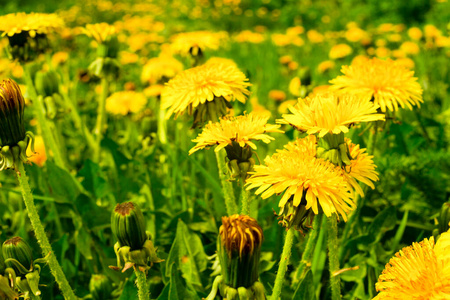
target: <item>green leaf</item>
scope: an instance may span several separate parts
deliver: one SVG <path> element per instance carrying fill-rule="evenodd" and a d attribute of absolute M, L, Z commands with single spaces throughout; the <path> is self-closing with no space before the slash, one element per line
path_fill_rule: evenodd
<path fill-rule="evenodd" d="M 66 170 L 61 168 L 57 166 L 51 161 L 47 161 L 46 163 L 48 170 L 48 181 L 51 188 L 56 202 L 64 203 L 65 202 L 73 202 L 82 191 L 81 185 L 75 177 Z"/>
<path fill-rule="evenodd" d="M 158 299 L 187 299 L 185 300 L 194 299 L 199 299 L 199 297 L 195 291 L 194 287 L 180 275 L 180 271 L 178 270 L 177 265 L 173 263 L 170 269 L 171 271 L 169 284 L 165 287 Z"/>
<path fill-rule="evenodd" d="M 78 175 L 84 178 L 82 184 L 86 190 L 94 194 L 96 198 L 102 198 L 110 192 L 110 188 L 104 174 L 101 169 L 99 165 L 95 163 L 90 160 L 86 160 L 83 167 L 80 171 Z"/>
<path fill-rule="evenodd" d="M 133 300 L 138 299 L 138 292 L 135 282 L 136 277 L 134 275 L 130 277 L 127 282 L 126 282 L 120 297 L 119 300 Z"/>
<path fill-rule="evenodd" d="M 312 271 L 310 269 L 306 274 L 304 278 L 299 284 L 294 294 L 292 299 L 295 300 L 304 300 L 306 299 L 311 300 L 316 300 L 315 291 L 315 290 Z"/>
<path fill-rule="evenodd" d="M 373 221 L 370 225 L 368 229 L 368 234 L 372 239 L 371 243 L 378 242 L 386 231 L 393 229 L 396 225 L 397 218 L 396 217 L 396 208 L 392 206 L 389 206 L 376 216 Z"/>
<path fill-rule="evenodd" d="M 166 261 L 166 276 L 170 277 L 172 272 L 171 267 L 173 263 L 178 265 L 184 278 L 198 289 L 202 291 L 203 287 L 201 279 L 201 272 L 205 271 L 207 266 L 207 258 L 203 247 L 204 247 L 200 239 L 195 233 L 191 233 L 185 223 L 181 220 L 178 221 L 176 236 L 172 246 L 168 257 Z"/>

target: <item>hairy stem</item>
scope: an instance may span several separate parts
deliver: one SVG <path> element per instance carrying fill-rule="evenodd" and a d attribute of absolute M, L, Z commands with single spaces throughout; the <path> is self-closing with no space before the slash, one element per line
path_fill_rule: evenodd
<path fill-rule="evenodd" d="M 221 182 L 225 200 L 225 204 L 227 209 L 227 214 L 230 216 L 234 214 L 238 213 L 238 206 L 237 208 L 232 182 L 229 181 L 227 175 L 227 167 L 225 161 L 225 150 L 220 150 L 222 151 L 215 152 L 218 165 L 219 175 Z"/>
<path fill-rule="evenodd" d="M 33 196 L 26 175 L 23 163 L 19 160 L 18 165 L 18 170 L 17 177 L 21 188 L 22 194 L 34 232 L 35 232 L 36 238 L 42 250 L 43 256 L 47 256 L 48 265 L 53 276 L 54 276 L 65 299 L 72 300 L 77 299 L 65 276 L 65 275 L 52 249 L 34 203 Z"/>
<path fill-rule="evenodd" d="M 138 296 L 139 300 L 148 300 L 150 295 L 150 294 L 147 282 L 146 274 L 143 272 L 139 270 L 137 270 L 135 271 L 136 275 L 136 282 L 138 289 Z"/>
<path fill-rule="evenodd" d="M 328 240 L 328 253 L 329 265 L 330 279 L 330 283 L 332 294 L 332 300 L 341 300 L 340 279 L 339 275 L 335 275 L 335 272 L 339 270 L 338 246 L 338 235 L 337 220 L 337 216 L 338 215 L 334 214 L 327 218 Z"/>
<path fill-rule="evenodd" d="M 272 295 L 270 299 L 273 300 L 277 300 L 281 299 L 281 292 L 285 278 L 285 275 L 290 257 L 295 235 L 295 230 L 291 227 L 287 232 L 285 237 L 285 241 L 281 258 L 273 289 Z"/>
<path fill-rule="evenodd" d="M 94 150 L 94 156 L 93 158 L 95 162 L 98 162 L 100 158 L 101 146 L 101 142 L 103 138 L 104 125 L 106 122 L 106 99 L 108 95 L 109 91 L 109 83 L 107 79 L 103 77 L 101 80 L 101 89 L 102 87 L 101 95 L 99 101 L 97 118 L 96 125 L 94 130 L 94 134 L 96 134 L 96 142 Z"/>

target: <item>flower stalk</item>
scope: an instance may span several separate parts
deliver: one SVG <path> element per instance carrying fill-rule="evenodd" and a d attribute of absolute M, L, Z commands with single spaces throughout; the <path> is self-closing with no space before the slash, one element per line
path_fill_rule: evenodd
<path fill-rule="evenodd" d="M 338 239 L 337 216 L 333 215 L 327 218 L 328 240 L 327 244 L 328 244 L 329 271 L 330 273 L 330 283 L 332 294 L 332 300 L 340 300 L 341 298 L 340 279 L 339 275 L 335 275 L 335 272 L 339 270 L 339 262 L 338 253 L 337 249 L 339 249 Z"/>
<path fill-rule="evenodd" d="M 225 158 L 226 153 L 222 150 L 215 153 L 218 165 L 219 175 L 221 182 L 224 195 L 226 208 L 227 210 L 227 214 L 230 216 L 237 213 L 238 209 L 236 203 L 232 182 L 227 178 L 228 169 L 226 165 Z"/>
<path fill-rule="evenodd" d="M 277 300 L 281 299 L 281 292 L 285 278 L 285 275 L 290 258 L 295 235 L 295 231 L 294 228 L 290 228 L 287 232 L 285 238 L 282 254 L 278 270 L 275 281 L 273 290 L 272 295 L 270 299 L 273 300 Z"/>
<path fill-rule="evenodd" d="M 67 280 L 65 275 L 52 249 L 34 203 L 33 196 L 26 175 L 24 166 L 22 162 L 18 162 L 18 171 L 17 176 L 21 189 L 22 194 L 32 226 L 36 236 L 36 238 L 42 250 L 43 256 L 48 256 L 48 264 L 51 272 L 59 286 L 60 289 L 65 299 L 71 300 L 75 300 L 77 299 Z"/>

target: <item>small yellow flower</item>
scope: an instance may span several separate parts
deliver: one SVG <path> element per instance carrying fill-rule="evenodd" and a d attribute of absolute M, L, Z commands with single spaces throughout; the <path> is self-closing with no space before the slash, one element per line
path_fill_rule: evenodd
<path fill-rule="evenodd" d="M 197 56 L 199 51 L 203 52 L 208 49 L 216 50 L 229 38 L 226 32 L 197 31 L 195 32 L 190 32 L 180 33 L 175 35 L 171 37 L 172 44 L 171 45 L 171 49 L 174 54 L 189 55 Z"/>
<path fill-rule="evenodd" d="M 236 36 L 234 38 L 237 42 L 242 43 L 247 42 L 251 43 L 258 44 L 264 41 L 265 39 L 264 35 L 260 33 L 256 32 L 248 31 L 250 30 L 245 30 L 241 32 Z"/>
<path fill-rule="evenodd" d="M 205 64 L 219 64 L 230 65 L 234 67 L 237 67 L 237 64 L 231 59 L 220 57 L 211 57 L 211 58 L 207 60 Z"/>
<path fill-rule="evenodd" d="M 292 78 L 289 84 L 289 92 L 294 96 L 298 97 L 300 96 L 301 80 L 300 78 L 296 76 L 297 77 Z"/>
<path fill-rule="evenodd" d="M 418 45 L 414 42 L 407 41 L 403 43 L 402 44 L 400 47 L 401 50 L 408 54 L 415 55 L 419 53 L 420 51 L 420 49 Z"/>
<path fill-rule="evenodd" d="M 339 44 L 332 47 L 329 53 L 329 57 L 332 59 L 338 59 L 343 58 L 349 55 L 353 52 L 353 50 L 349 45 L 345 44 Z"/>
<path fill-rule="evenodd" d="M 353 144 L 350 139 L 346 139 L 349 148 L 351 159 L 351 164 L 345 167 L 345 169 L 341 169 L 342 174 L 350 187 L 362 197 L 364 196 L 363 190 L 357 181 L 361 182 L 367 185 L 373 189 L 376 188 L 372 182 L 379 181 L 378 174 L 375 170 L 376 166 L 373 162 L 373 156 L 369 156 L 365 148 L 361 149 L 359 145 Z"/>
<path fill-rule="evenodd" d="M 415 27 L 411 27 L 407 32 L 409 37 L 414 40 L 418 40 L 417 41 L 421 39 L 423 34 L 422 35 L 422 31 L 419 28 Z"/>
<path fill-rule="evenodd" d="M 244 74 L 237 68 L 231 65 L 209 63 L 204 65 L 186 70 L 180 73 L 166 84 L 161 96 L 162 101 L 161 106 L 164 109 L 168 109 L 166 117 L 168 118 L 173 114 L 180 115 L 187 111 L 191 113 L 198 105 L 214 101 L 215 97 L 221 97 L 229 102 L 237 100 L 245 104 L 246 97 L 250 92 L 246 89 L 250 84 Z"/>
<path fill-rule="evenodd" d="M 412 108 L 413 104 L 419 106 L 422 101 L 422 89 L 414 76 L 414 72 L 407 69 L 391 60 L 382 60 L 375 58 L 369 60 L 356 62 L 349 66 L 343 66 L 341 71 L 344 75 L 338 77 L 330 81 L 332 84 L 331 88 L 342 93 L 349 93 L 373 100 L 375 104 L 380 106 L 382 112 L 386 112 L 387 109 L 391 111 L 396 111 L 398 106 Z"/>
<path fill-rule="evenodd" d="M 419 243 L 414 243 L 410 246 L 404 248 L 395 254 L 386 265 L 376 284 L 376 289 L 379 293 L 373 300 L 389 299 L 390 300 L 403 300 L 426 299 L 433 300 L 450 299 L 450 232 L 445 232 L 440 237 L 436 244 L 433 237 L 426 239 Z"/>
<path fill-rule="evenodd" d="M 43 166 L 47 159 L 47 158 L 44 141 L 42 137 L 43 136 L 35 136 L 34 147 L 34 151 L 36 152 L 33 152 L 31 148 L 31 144 L 29 145 L 27 153 L 28 156 L 30 161 L 35 163 L 36 164 L 41 167 Z"/>
<path fill-rule="evenodd" d="M 414 69 L 415 65 L 414 61 L 412 59 L 408 58 L 399 58 L 395 60 L 397 64 L 404 67 L 408 69 Z"/>
<path fill-rule="evenodd" d="M 87 24 L 85 28 L 82 28 L 82 33 L 83 33 L 92 38 L 99 44 L 101 44 L 107 42 L 111 40 L 111 38 L 116 36 L 116 28 L 112 25 L 110 25 L 106 23 L 97 23 L 95 24 Z"/>
<path fill-rule="evenodd" d="M 353 42 L 358 42 L 364 39 L 370 38 L 367 32 L 358 27 L 351 27 L 345 32 L 345 36 L 348 41 Z"/>
<path fill-rule="evenodd" d="M 273 100 L 278 101 L 284 101 L 286 98 L 286 93 L 284 91 L 278 90 L 271 90 L 269 93 L 268 97 Z"/>
<path fill-rule="evenodd" d="M 322 43 L 324 40 L 324 35 L 315 30 L 309 30 L 307 33 L 307 37 L 310 42 L 313 43 Z"/>
<path fill-rule="evenodd" d="M 269 117 L 251 113 L 235 117 L 230 116 L 221 118 L 220 122 L 212 123 L 207 124 L 197 138 L 192 141 L 198 144 L 190 150 L 188 154 L 191 154 L 206 147 L 210 147 L 216 145 L 215 151 L 217 152 L 234 142 L 238 143 L 241 148 L 247 145 L 256 150 L 256 146 L 251 140 L 262 140 L 265 144 L 275 139 L 265 133 L 274 132 L 283 133 L 283 131 L 279 130 L 280 125 L 275 125 L 267 124 Z"/>
<path fill-rule="evenodd" d="M 121 115 L 126 115 L 131 112 L 135 113 L 141 110 L 147 103 L 147 98 L 141 93 L 136 92 L 132 91 L 122 91 L 114 93 L 106 99 L 106 110 L 112 114 Z"/>
<path fill-rule="evenodd" d="M 330 60 L 329 60 L 321 62 L 318 66 L 318 69 L 319 73 L 324 73 L 329 70 L 334 68 L 335 66 L 335 62 Z"/>
<path fill-rule="evenodd" d="M 154 84 L 156 85 L 151 85 L 143 90 L 145 96 L 149 97 L 153 97 L 160 96 L 164 87 L 163 85 L 159 84 Z"/>
<path fill-rule="evenodd" d="M 56 67 L 61 65 L 65 63 L 68 59 L 69 57 L 69 53 L 64 51 L 61 51 L 54 53 L 51 60 L 53 65 L 54 66 Z"/>
<path fill-rule="evenodd" d="M 33 38 L 38 34 L 46 34 L 64 27 L 64 22 L 57 14 L 33 13 L 28 14 L 20 12 L 22 13 L 16 13 L 5 15 L 0 17 L 0 32 L 3 32 L 3 36 L 7 35 L 10 37 L 21 33 L 22 32 L 28 32 L 29 36 Z"/>
<path fill-rule="evenodd" d="M 348 132 L 351 125 L 356 123 L 380 120 L 384 120 L 384 114 L 376 114 L 378 108 L 374 104 L 367 99 L 362 99 L 358 97 L 349 95 L 344 95 L 340 97 L 332 93 L 323 93 L 316 95 L 312 98 L 299 99 L 297 105 L 290 108 L 291 114 L 286 114 L 282 115 L 283 119 L 277 120 L 277 123 L 289 124 L 301 131 L 305 131 L 309 134 L 317 134 L 322 137 L 329 133 L 336 134 Z"/>
<path fill-rule="evenodd" d="M 174 77 L 183 70 L 183 64 L 176 59 L 170 56 L 166 55 L 159 55 L 161 56 L 149 59 L 143 68 L 141 76 L 141 80 L 144 82 L 149 82 L 150 84 L 163 83 Z"/>
<path fill-rule="evenodd" d="M 348 212 L 355 208 L 347 184 L 338 169 L 332 164 L 324 160 L 307 155 L 304 150 L 309 151 L 311 143 L 310 138 L 304 141 L 300 140 L 295 144 L 291 143 L 284 149 L 265 159 L 265 165 L 257 165 L 254 167 L 255 171 L 250 173 L 251 177 L 247 179 L 247 190 L 258 188 L 254 193 L 265 199 L 275 194 L 283 194 L 278 206 L 282 208 L 291 200 L 294 208 L 304 204 L 306 210 L 312 210 L 314 214 L 318 214 L 322 211 L 328 217 L 334 214 L 339 214 L 346 222 Z"/>

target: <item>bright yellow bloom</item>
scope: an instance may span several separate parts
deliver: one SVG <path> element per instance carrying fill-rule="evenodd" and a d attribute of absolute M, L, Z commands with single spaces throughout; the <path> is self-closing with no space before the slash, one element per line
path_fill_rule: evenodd
<path fill-rule="evenodd" d="M 335 66 L 335 62 L 330 60 L 327 60 L 322 62 L 318 65 L 318 69 L 319 73 L 323 73 L 329 70 L 334 68 Z"/>
<path fill-rule="evenodd" d="M 173 36 L 171 38 L 172 41 L 171 48 L 174 54 L 187 55 L 192 51 L 197 51 L 194 53 L 190 53 L 195 56 L 196 56 L 198 51 L 206 51 L 204 50 L 208 49 L 217 50 L 228 37 L 227 33 L 225 32 L 195 31 L 197 32 L 190 32 L 180 33 Z"/>
<path fill-rule="evenodd" d="M 31 148 L 31 142 L 28 148 L 27 154 L 29 158 L 30 161 L 35 163 L 36 164 L 41 167 L 43 166 L 47 159 L 47 158 L 44 141 L 42 137 L 43 136 L 35 136 L 34 145 L 34 153 Z"/>
<path fill-rule="evenodd" d="M 106 23 L 98 23 L 94 24 L 87 24 L 85 28 L 82 28 L 82 33 L 83 33 L 92 38 L 99 44 L 101 44 L 107 42 L 113 37 L 116 35 L 116 28 L 112 25 L 110 25 Z"/>
<path fill-rule="evenodd" d="M 286 98 L 286 93 L 284 91 L 278 90 L 271 90 L 268 95 L 269 99 L 271 99 L 277 101 L 284 101 Z"/>
<path fill-rule="evenodd" d="M 231 59 L 220 57 L 211 57 L 211 58 L 207 60 L 205 64 L 218 64 L 231 65 L 235 67 L 237 67 L 237 64 Z"/>
<path fill-rule="evenodd" d="M 335 213 L 341 215 L 344 220 L 347 221 L 347 213 L 351 211 L 354 207 L 347 184 L 338 169 L 331 163 L 321 159 L 306 155 L 310 148 L 312 143 L 311 139 L 297 141 L 297 144 L 291 143 L 284 149 L 265 159 L 265 165 L 257 165 L 254 167 L 255 171 L 250 173 L 251 177 L 247 179 L 247 190 L 254 188 L 258 188 L 254 193 L 265 199 L 275 194 L 279 194 L 284 193 L 279 203 L 279 207 L 284 207 L 291 198 L 294 208 L 304 204 L 306 210 L 312 209 L 314 214 L 319 214 L 320 210 L 328 217 Z"/>
<path fill-rule="evenodd" d="M 404 248 L 395 254 L 395 257 L 391 258 L 379 278 L 376 284 L 376 288 L 379 293 L 373 300 L 389 299 L 390 300 L 411 300 L 415 299 L 432 300 L 450 299 L 450 232 L 444 232 L 435 245 L 434 238 L 426 239 L 419 243 L 414 243 L 410 246 Z"/>
<path fill-rule="evenodd" d="M 348 144 L 351 158 L 351 164 L 345 167 L 345 169 L 341 169 L 342 174 L 350 187 L 362 197 L 364 196 L 364 192 L 359 184 L 356 180 L 357 180 L 369 186 L 373 189 L 376 188 L 372 182 L 379 181 L 378 174 L 375 170 L 376 166 L 373 162 L 373 156 L 369 156 L 365 148 L 361 149 L 360 146 L 352 143 L 351 140 L 346 139 L 346 143 Z"/>
<path fill-rule="evenodd" d="M 420 40 L 421 39 L 423 35 L 421 30 L 419 28 L 415 27 L 410 27 L 412 28 L 408 29 L 408 36 L 412 39 L 416 40 Z"/>
<path fill-rule="evenodd" d="M 362 99 L 358 97 L 350 95 L 344 95 L 339 97 L 335 94 L 331 93 L 316 94 L 313 98 L 299 99 L 297 105 L 290 108 L 291 114 L 286 114 L 282 115 L 283 119 L 277 120 L 278 123 L 289 124 L 301 131 L 305 131 L 309 134 L 317 134 L 322 137 L 329 133 L 336 134 L 348 132 L 351 125 L 356 123 L 384 120 L 384 114 L 376 114 L 378 105 L 377 107 L 367 99 Z"/>
<path fill-rule="evenodd" d="M 369 34 L 365 31 L 358 27 L 350 27 L 345 33 L 345 37 L 348 41 L 353 42 L 358 42 L 364 39 L 370 38 Z"/>
<path fill-rule="evenodd" d="M 345 44 L 338 44 L 334 46 L 331 49 L 329 53 L 329 57 L 332 59 L 338 59 L 343 58 L 349 55 L 353 52 L 353 50 L 349 45 Z"/>
<path fill-rule="evenodd" d="M 248 42 L 257 44 L 263 42 L 265 39 L 264 35 L 260 33 L 254 32 L 247 30 L 245 30 L 241 32 L 236 36 L 234 38 L 237 42 L 241 43 Z"/>
<path fill-rule="evenodd" d="M 198 150 L 216 145 L 215 151 L 217 152 L 234 142 L 238 143 L 242 148 L 246 145 L 250 146 L 252 149 L 256 149 L 256 145 L 251 140 L 262 140 L 265 144 L 275 139 L 265 133 L 274 132 L 283 133 L 283 131 L 279 130 L 280 125 L 275 125 L 267 124 L 269 117 L 258 114 L 256 115 L 251 113 L 236 117 L 230 116 L 224 117 L 217 123 L 209 122 L 204 128 L 197 138 L 192 141 L 198 144 L 190 150 L 189 153 L 190 155 Z"/>
<path fill-rule="evenodd" d="M 417 43 L 408 41 L 407 41 L 403 43 L 402 44 L 400 47 L 401 50 L 408 54 L 416 55 L 417 54 L 420 52 L 420 49 Z"/>
<path fill-rule="evenodd" d="M 28 14 L 20 12 L 22 13 L 17 13 L 5 15 L 0 17 L 0 31 L 3 32 L 3 36 L 12 36 L 18 34 L 22 32 L 28 32 L 29 36 L 33 38 L 38 34 L 43 34 L 45 35 L 60 28 L 64 27 L 64 22 L 57 14 L 33 13 Z"/>
<path fill-rule="evenodd" d="M 147 61 L 143 68 L 141 76 L 141 80 L 144 82 L 148 82 L 151 84 L 156 84 L 162 80 L 164 82 L 174 77 L 183 70 L 183 64 L 176 59 L 170 56 L 163 55 L 161 56 L 152 58 Z"/>
<path fill-rule="evenodd" d="M 324 35 L 315 30 L 309 30 L 307 33 L 307 37 L 310 42 L 313 43 L 320 43 L 324 41 Z"/>
<path fill-rule="evenodd" d="M 120 91 L 114 93 L 106 99 L 106 110 L 113 114 L 126 115 L 131 112 L 137 112 L 141 110 L 147 103 L 147 98 L 141 93 L 133 91 Z"/>
<path fill-rule="evenodd" d="M 403 109 L 406 105 L 411 110 L 413 105 L 420 106 L 420 102 L 423 102 L 422 97 L 422 89 L 414 76 L 414 72 L 407 69 L 390 60 L 382 60 L 375 58 L 369 60 L 356 62 L 349 66 L 343 66 L 341 71 L 344 75 L 338 77 L 330 81 L 332 84 L 332 89 L 337 90 L 341 93 L 349 93 L 361 96 L 367 99 L 372 99 L 377 106 L 378 104 L 384 113 L 388 109 L 392 111 L 397 111 L 399 104 Z"/>
<path fill-rule="evenodd" d="M 161 96 L 162 101 L 161 105 L 163 109 L 168 109 L 166 117 L 169 118 L 174 112 L 177 116 L 183 114 L 187 109 L 191 114 L 193 109 L 201 104 L 213 101 L 215 97 L 222 97 L 229 102 L 237 100 L 245 104 L 246 96 L 251 93 L 246 89 L 250 84 L 244 74 L 237 68 L 231 65 L 217 64 L 210 63 L 204 65 L 186 70 L 180 73 L 166 84 Z"/>

